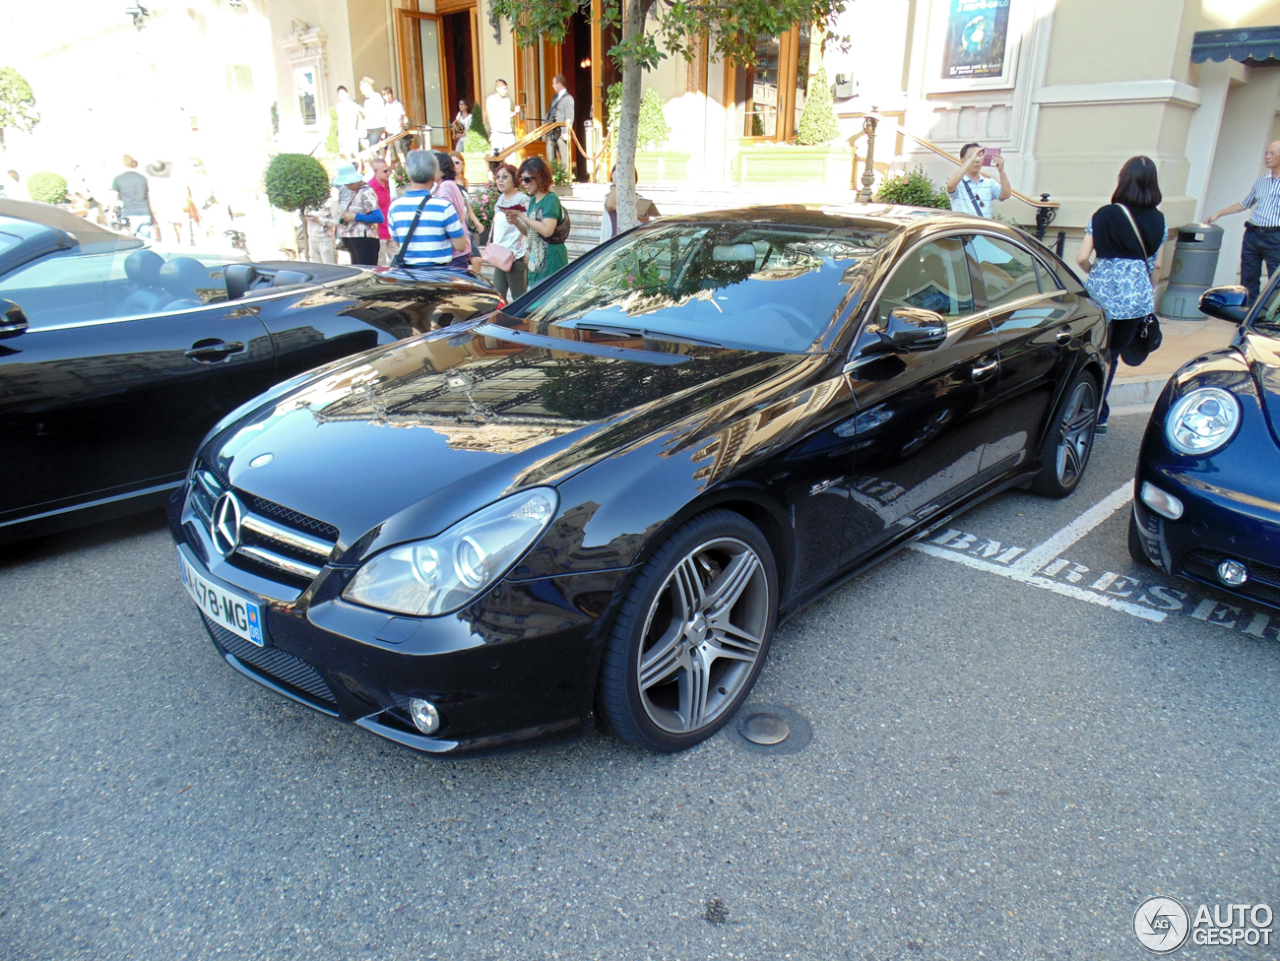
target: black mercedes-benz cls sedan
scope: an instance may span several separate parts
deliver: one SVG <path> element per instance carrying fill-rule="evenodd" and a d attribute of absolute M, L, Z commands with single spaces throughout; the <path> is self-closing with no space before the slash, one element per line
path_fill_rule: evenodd
<path fill-rule="evenodd" d="M 291 262 L 246 263 L 204 253 L 163 256 L 138 240 L 98 227 L 50 205 L 0 199 L 0 544 L 162 505 L 183 482 L 194 451 L 213 423 L 272 385 L 333 360 L 442 325 L 493 312 L 501 298 L 486 281 L 458 270 L 371 271 L 342 266 Z"/>
<path fill-rule="evenodd" d="M 630 232 L 596 250 L 493 316 L 370 351 L 270 391 L 211 431 L 169 510 L 182 578 L 227 664 L 281 694 L 422 752 L 465 753 L 584 729 L 598 712 L 626 740 L 656 751 L 685 749 L 717 731 L 744 701 L 763 665 L 776 624 L 822 592 L 986 497 L 1016 484 L 1061 497 L 1075 489 L 1089 460 L 1105 358 L 1105 321 L 1068 267 L 1025 234 L 989 221 L 912 209 L 774 207 L 667 219 Z"/>

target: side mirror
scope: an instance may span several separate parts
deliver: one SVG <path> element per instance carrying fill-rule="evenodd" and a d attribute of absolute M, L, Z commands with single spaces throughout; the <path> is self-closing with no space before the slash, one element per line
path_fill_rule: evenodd
<path fill-rule="evenodd" d="M 944 342 L 948 333 L 947 322 L 941 315 L 933 311 L 918 308 L 898 307 L 890 312 L 886 330 L 881 333 L 882 340 L 887 341 L 893 351 L 910 351 L 931 349 Z"/>
<path fill-rule="evenodd" d="M 27 317 L 21 307 L 12 301 L 0 299 L 0 338 L 6 338 L 19 335 L 26 331 L 29 326 Z"/>
<path fill-rule="evenodd" d="M 1223 286 L 1210 289 L 1200 296 L 1199 311 L 1209 316 L 1239 324 L 1243 323 L 1249 311 L 1247 290 L 1242 286 Z"/>

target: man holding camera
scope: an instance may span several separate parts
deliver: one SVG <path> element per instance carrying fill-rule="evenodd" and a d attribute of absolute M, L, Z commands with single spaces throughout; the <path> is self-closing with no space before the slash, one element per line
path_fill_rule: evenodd
<path fill-rule="evenodd" d="M 993 205 L 996 200 L 1007 200 L 1012 194 L 1012 188 L 1004 169 L 1004 158 L 998 153 L 993 156 L 992 163 L 999 175 L 999 182 L 991 178 L 983 178 L 980 171 L 984 164 L 985 151 L 978 143 L 969 143 L 962 148 L 960 165 L 948 180 L 946 186 L 952 211 L 990 218 L 994 216 Z"/>

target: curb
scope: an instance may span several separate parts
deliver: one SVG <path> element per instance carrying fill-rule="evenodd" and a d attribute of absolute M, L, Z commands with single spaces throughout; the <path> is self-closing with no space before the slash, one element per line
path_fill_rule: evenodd
<path fill-rule="evenodd" d="M 1113 382 L 1107 398 L 1108 403 L 1112 408 L 1120 406 L 1154 405 L 1164 387 L 1172 375 L 1170 372 L 1146 375 L 1117 376 Z"/>

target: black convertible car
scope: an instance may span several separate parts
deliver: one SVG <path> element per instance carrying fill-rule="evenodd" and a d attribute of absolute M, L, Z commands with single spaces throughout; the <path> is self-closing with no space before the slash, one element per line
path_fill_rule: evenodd
<path fill-rule="evenodd" d="M 371 272 L 354 268 L 290 262 L 246 264 L 204 255 L 163 257 L 134 238 L 121 236 L 46 205 L 0 200 L 0 506 L 0 544 L 72 525 L 158 506 L 181 484 L 199 441 L 220 417 L 273 385 L 319 365 L 444 324 L 492 312 L 501 300 L 487 283 L 460 271 Z"/>
<path fill-rule="evenodd" d="M 988 496 L 1016 484 L 1061 497 L 1075 489 L 1089 460 L 1105 355 L 1104 319 L 1069 268 L 1023 233 L 989 221 L 909 209 L 776 207 L 668 219 L 629 232 L 583 258 L 494 316 L 377 349 L 269 392 L 212 431 L 169 509 L 182 577 L 218 650 L 231 666 L 279 693 L 414 749 L 438 753 L 474 751 L 583 729 L 598 708 L 621 737 L 653 750 L 682 750 L 714 733 L 744 701 L 762 667 L 776 623 L 839 582 Z"/>
<path fill-rule="evenodd" d="M 1243 325 L 1231 345 L 1192 360 L 1173 375 L 1153 409 L 1139 455 L 1128 547 L 1135 560 L 1272 607 L 1280 607 L 1280 505 L 1276 480 L 1280 470 L 1280 277 L 1276 277 L 1250 310 L 1244 287 L 1212 288 L 1201 297 L 1201 312 Z"/>

